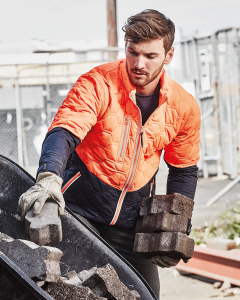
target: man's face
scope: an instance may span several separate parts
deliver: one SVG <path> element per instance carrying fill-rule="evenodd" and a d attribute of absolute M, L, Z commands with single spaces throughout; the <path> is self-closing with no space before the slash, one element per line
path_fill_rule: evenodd
<path fill-rule="evenodd" d="M 144 87 L 155 80 L 159 80 L 159 77 L 164 64 L 168 64 L 171 60 L 173 55 L 173 47 L 166 55 L 165 50 L 163 44 L 163 39 L 157 39 L 159 40 L 142 41 L 136 44 L 130 41 L 126 42 L 126 47 L 125 51 L 126 55 L 127 70 L 131 83 L 136 87 Z"/>

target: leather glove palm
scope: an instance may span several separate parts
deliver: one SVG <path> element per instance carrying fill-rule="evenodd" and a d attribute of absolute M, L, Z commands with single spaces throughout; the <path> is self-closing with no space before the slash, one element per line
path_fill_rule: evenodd
<path fill-rule="evenodd" d="M 179 263 L 180 259 L 173 258 L 168 256 L 155 256 L 151 258 L 151 262 L 162 268 L 169 268 L 175 266 Z"/>
<path fill-rule="evenodd" d="M 38 176 L 35 185 L 29 189 L 23 194 L 20 196 L 18 204 L 22 218 L 24 218 L 26 214 L 31 208 L 33 205 L 33 215 L 38 215 L 41 211 L 43 206 L 47 199 L 53 200 L 57 202 L 59 206 L 59 214 L 62 215 L 64 214 L 65 202 L 63 196 L 61 192 L 61 188 L 63 180 L 57 175 L 53 173 L 49 172 L 42 172 L 38 174 Z"/>
<path fill-rule="evenodd" d="M 169 268 L 175 266 L 179 263 L 180 259 L 173 258 L 168 256 L 155 256 L 151 258 L 151 262 L 162 268 Z M 183 258 L 184 263 L 187 263 L 189 260 L 190 259 Z"/>

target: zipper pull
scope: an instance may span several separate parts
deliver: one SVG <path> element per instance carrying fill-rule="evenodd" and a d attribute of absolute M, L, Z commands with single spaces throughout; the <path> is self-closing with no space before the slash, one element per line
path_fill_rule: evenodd
<path fill-rule="evenodd" d="M 142 130 L 140 134 L 141 136 L 141 145 L 143 149 L 143 132 Z"/>

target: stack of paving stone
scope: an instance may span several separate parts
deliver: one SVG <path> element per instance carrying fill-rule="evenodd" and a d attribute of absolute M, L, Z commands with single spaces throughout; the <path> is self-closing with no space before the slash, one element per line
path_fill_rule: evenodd
<path fill-rule="evenodd" d="M 194 200 L 177 193 L 169 195 L 157 195 L 150 197 L 143 197 L 139 214 L 139 218 L 137 221 L 135 231 L 136 233 L 134 245 L 134 251 L 140 253 L 143 257 L 148 258 L 156 256 L 169 256 L 175 258 L 181 258 L 185 260 L 192 258 L 194 247 L 194 240 L 188 237 L 189 225 L 189 221 L 191 218 L 194 204 Z"/>

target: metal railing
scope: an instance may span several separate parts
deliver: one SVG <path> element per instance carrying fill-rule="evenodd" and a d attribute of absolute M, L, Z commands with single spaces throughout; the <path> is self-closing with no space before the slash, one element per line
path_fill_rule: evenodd
<path fill-rule="evenodd" d="M 240 77 L 240 70 L 239 66 L 240 62 L 240 38 L 239 29 L 235 28 L 229 28 L 218 31 L 210 36 L 181 42 L 182 52 L 182 75 L 184 81 L 191 81 L 195 82 L 196 92 L 196 98 L 200 106 L 202 114 L 201 139 L 201 160 L 203 173 L 206 178 L 210 174 L 227 174 L 231 177 L 236 177 L 240 171 L 239 141 L 240 133 L 239 121 L 240 115 L 239 107 L 240 103 L 240 93 L 239 89 Z"/>

